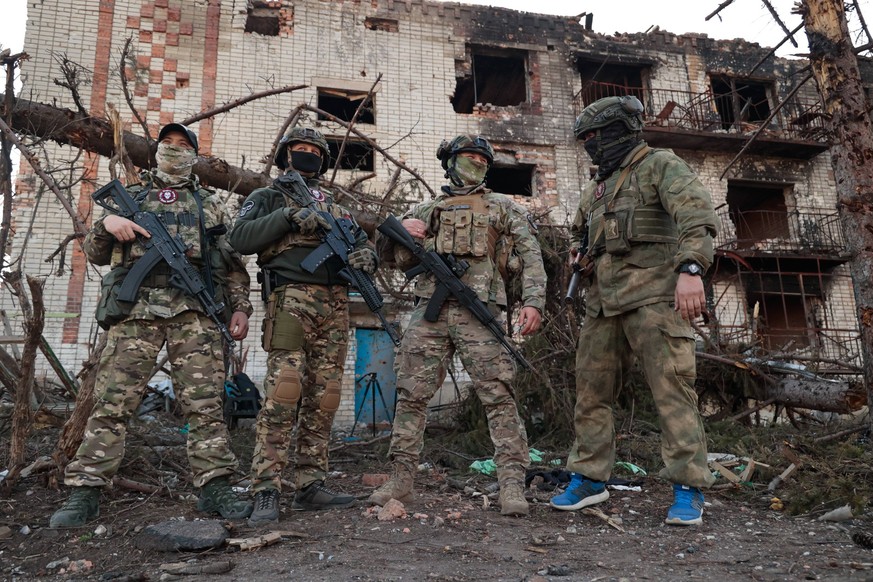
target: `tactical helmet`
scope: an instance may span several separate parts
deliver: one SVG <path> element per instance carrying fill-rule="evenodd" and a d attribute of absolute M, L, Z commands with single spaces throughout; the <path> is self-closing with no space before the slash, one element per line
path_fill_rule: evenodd
<path fill-rule="evenodd" d="M 450 141 L 444 140 L 440 144 L 436 153 L 436 157 L 440 159 L 443 169 L 448 170 L 448 163 L 451 158 L 461 152 L 475 152 L 481 154 L 487 159 L 489 167 L 493 164 L 494 156 L 494 151 L 488 140 L 481 136 L 477 135 L 459 135 Z"/>
<path fill-rule="evenodd" d="M 584 139 L 584 136 L 590 132 L 600 129 L 617 121 L 621 121 L 631 133 L 641 132 L 644 125 L 642 115 L 644 107 L 637 97 L 630 95 L 616 96 L 602 98 L 587 106 L 577 118 L 574 125 L 574 133 L 577 139 Z"/>
<path fill-rule="evenodd" d="M 159 144 L 167 134 L 174 131 L 185 135 L 189 142 L 193 147 L 196 153 L 198 153 L 199 146 L 196 134 L 186 126 L 178 123 L 171 123 L 166 125 L 160 130 L 157 140 Z"/>
<path fill-rule="evenodd" d="M 274 159 L 276 166 L 283 171 L 287 170 L 288 166 L 288 147 L 294 143 L 300 142 L 310 144 L 315 146 L 320 150 L 322 162 L 321 167 L 317 175 L 323 175 L 327 170 L 330 163 L 330 156 L 328 143 L 323 134 L 316 130 L 309 128 L 294 127 L 286 133 L 278 143 Z"/>

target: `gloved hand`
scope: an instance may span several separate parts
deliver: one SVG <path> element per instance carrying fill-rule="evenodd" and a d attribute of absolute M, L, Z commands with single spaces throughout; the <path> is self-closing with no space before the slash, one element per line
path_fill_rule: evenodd
<path fill-rule="evenodd" d="M 309 208 L 301 208 L 296 210 L 292 208 L 285 208 L 285 215 L 287 220 L 297 227 L 298 231 L 304 234 L 314 233 L 319 227 L 325 230 L 330 230 L 330 226 L 325 218 L 319 213 Z"/>
<path fill-rule="evenodd" d="M 375 273 L 377 266 L 377 256 L 375 250 L 368 246 L 365 246 L 354 251 L 349 254 L 348 257 L 349 266 L 367 273 L 371 274 Z"/>

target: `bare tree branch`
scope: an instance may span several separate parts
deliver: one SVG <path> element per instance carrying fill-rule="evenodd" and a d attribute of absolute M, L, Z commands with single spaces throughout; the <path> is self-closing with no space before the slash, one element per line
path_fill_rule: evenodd
<path fill-rule="evenodd" d="M 265 176 L 269 176 L 278 146 L 280 141 L 285 134 L 289 127 L 296 125 L 302 111 L 302 106 L 296 106 L 286 118 L 280 130 L 275 138 L 270 151 L 267 156 L 264 168 L 262 172 Z"/>
<path fill-rule="evenodd" d="M 132 69 L 136 71 L 136 63 L 131 52 L 130 47 L 133 38 L 129 36 L 126 41 L 122 51 L 119 66 L 119 75 L 124 96 L 128 106 L 131 111 L 143 130 L 143 134 L 148 141 L 150 146 L 153 142 L 148 126 L 133 103 L 133 99 L 129 91 L 126 70 L 128 63 Z"/>
<path fill-rule="evenodd" d="M 799 46 L 793 36 L 794 32 L 788 30 L 787 26 L 784 23 L 779 16 L 777 12 L 773 7 L 769 0 L 762 0 L 762 1 L 769 11 L 775 20 L 786 34 L 795 48 Z"/>
<path fill-rule="evenodd" d="M 340 167 L 340 163 L 342 159 L 350 133 L 358 117 L 366 104 L 370 102 L 376 88 L 384 75 L 380 72 L 377 76 L 364 99 L 360 102 L 346 128 L 346 133 L 340 146 L 329 183 L 329 187 L 334 184 L 337 172 Z"/>
<path fill-rule="evenodd" d="M 245 97 L 230 102 L 218 107 L 199 113 L 180 122 L 183 125 L 188 125 L 201 120 L 223 113 L 257 99 L 274 95 L 291 92 L 309 87 L 306 85 L 295 85 L 293 86 L 287 86 L 276 89 L 271 89 L 251 94 Z"/>
<path fill-rule="evenodd" d="M 716 10 L 711 13 L 705 17 L 705 21 L 709 21 L 712 18 L 717 15 L 725 8 L 734 2 L 734 0 L 726 0 L 719 5 Z"/>

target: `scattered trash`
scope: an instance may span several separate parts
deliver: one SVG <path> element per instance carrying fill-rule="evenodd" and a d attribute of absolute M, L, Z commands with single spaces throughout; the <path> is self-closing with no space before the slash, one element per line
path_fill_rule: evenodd
<path fill-rule="evenodd" d="M 25 525 L 20 528 L 19 532 L 23 535 L 29 535 L 32 531 L 30 527 L 26 525 Z"/>
<path fill-rule="evenodd" d="M 99 536 L 106 534 L 108 530 L 107 529 L 104 525 L 99 525 L 95 528 L 94 533 L 94 535 Z"/>
<path fill-rule="evenodd" d="M 632 474 L 646 476 L 647 472 L 642 468 L 632 463 L 623 461 L 615 461 L 615 466 L 626 470 L 631 472 Z"/>
<path fill-rule="evenodd" d="M 620 491 L 626 491 L 641 492 L 642 490 L 641 486 L 635 486 L 621 485 L 615 484 L 617 485 L 608 485 L 608 488 L 613 490 Z"/>
<path fill-rule="evenodd" d="M 839 522 L 853 519 L 853 513 L 850 506 L 848 504 L 826 513 L 818 518 L 818 521 L 826 521 Z"/>
<path fill-rule="evenodd" d="M 770 501 L 771 501 L 769 508 L 775 511 L 781 511 L 785 508 L 782 500 L 777 497 L 773 497 Z"/>
<path fill-rule="evenodd" d="M 583 514 L 599 518 L 615 529 L 625 534 L 625 532 L 620 523 L 620 521 L 607 515 L 599 509 L 590 507 L 586 507 L 581 510 Z"/>
<path fill-rule="evenodd" d="M 281 530 L 277 531 L 272 531 L 266 534 L 247 538 L 233 538 L 227 539 L 227 546 L 236 547 L 240 550 L 251 550 L 271 545 L 280 541 L 284 538 L 294 537 L 297 538 L 309 538 L 309 534 L 288 530 Z"/>
<path fill-rule="evenodd" d="M 496 465 L 492 459 L 482 461 L 478 460 L 471 463 L 470 468 L 471 469 L 485 475 L 492 476 L 496 476 Z"/>
<path fill-rule="evenodd" d="M 59 567 L 63 567 L 67 566 L 70 562 L 70 557 L 64 557 L 64 558 L 50 562 L 44 567 L 48 570 L 52 570 Z"/>

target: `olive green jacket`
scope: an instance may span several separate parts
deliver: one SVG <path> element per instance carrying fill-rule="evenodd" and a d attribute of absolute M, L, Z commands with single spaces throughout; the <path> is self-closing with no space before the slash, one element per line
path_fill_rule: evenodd
<path fill-rule="evenodd" d="M 713 261 L 713 240 L 717 232 L 717 221 L 710 194 L 687 164 L 670 150 L 654 149 L 634 165 L 615 197 L 616 206 L 662 209 L 675 226 L 676 242 L 636 242 L 631 234 L 629 252 L 620 256 L 604 252 L 603 200 L 612 196 L 621 173 L 640 150 L 648 146 L 643 142 L 628 154 L 618 169 L 601 183 L 592 180 L 582 191 L 579 207 L 571 231 L 571 243 L 577 248 L 587 232 L 596 255 L 595 266 L 586 297 L 587 315 L 614 316 L 656 302 L 673 302 L 678 275 L 676 270 L 682 264 L 693 260 L 708 270 Z"/>

